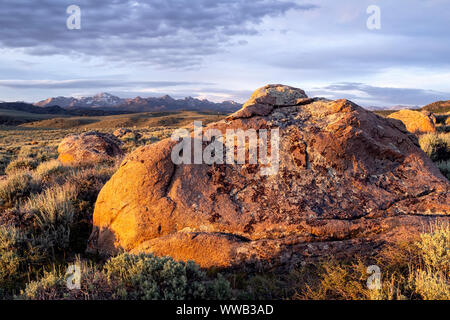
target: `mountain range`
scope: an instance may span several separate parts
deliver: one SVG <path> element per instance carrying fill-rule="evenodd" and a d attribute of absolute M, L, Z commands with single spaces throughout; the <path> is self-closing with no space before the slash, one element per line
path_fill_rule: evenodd
<path fill-rule="evenodd" d="M 175 99 L 167 95 L 160 97 L 150 97 L 146 98 L 138 97 L 129 99 L 125 99 L 106 93 L 100 93 L 91 97 L 53 97 L 33 104 L 39 107 L 45 107 L 58 106 L 65 109 L 95 109 L 109 111 L 116 110 L 132 112 L 172 111 L 181 110 L 204 111 L 233 112 L 241 108 L 242 105 L 233 101 L 225 101 L 221 103 L 212 102 L 205 99 L 198 99 L 190 97 L 182 99 Z"/>

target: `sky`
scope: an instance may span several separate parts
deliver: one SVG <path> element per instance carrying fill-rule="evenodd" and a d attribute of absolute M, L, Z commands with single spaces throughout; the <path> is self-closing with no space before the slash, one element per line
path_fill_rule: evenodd
<path fill-rule="evenodd" d="M 189 96 L 217 101 L 232 100 L 244 103 L 255 89 L 270 83 L 280 83 L 304 89 L 309 96 L 320 96 L 332 99 L 346 98 L 365 106 L 424 105 L 435 101 L 450 99 L 450 1 L 446 0 L 250 0 L 95 0 L 0 0 L 0 100 L 36 102 L 53 96 L 87 96 L 102 92 L 108 92 L 124 98 L 170 95 L 177 98 Z M 80 29 L 67 28 L 67 20 L 74 23 L 66 9 L 73 4 L 80 8 Z M 373 22 L 373 12 L 369 7 L 374 5 L 379 8 L 379 29 L 368 28 L 368 20 Z"/>

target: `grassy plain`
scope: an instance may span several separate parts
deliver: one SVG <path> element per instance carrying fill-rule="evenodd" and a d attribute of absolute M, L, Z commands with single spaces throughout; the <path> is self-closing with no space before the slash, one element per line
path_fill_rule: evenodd
<path fill-rule="evenodd" d="M 364 261 L 356 257 L 350 261 L 339 261 L 327 256 L 319 264 L 297 266 L 289 272 L 248 273 L 244 270 L 201 270 L 196 264 L 177 262 L 169 258 L 159 258 L 148 255 L 133 256 L 124 254 L 108 259 L 87 255 L 85 250 L 92 227 L 92 214 L 98 193 L 116 170 L 119 162 L 88 165 L 66 166 L 57 161 L 57 146 L 64 137 L 70 134 L 91 130 L 112 133 L 116 128 L 125 127 L 133 129 L 133 133 L 122 137 L 125 150 L 129 152 L 142 145 L 153 143 L 170 136 L 174 129 L 201 120 L 205 123 L 222 119 L 225 115 L 193 112 L 149 113 L 113 116 L 40 119 L 24 125 L 0 127 L 0 299 L 269 299 L 450 299 L 449 276 L 450 233 L 448 224 L 424 226 L 424 232 L 416 242 L 403 244 L 374 261 Z M 420 137 L 421 146 L 449 178 L 448 167 L 450 143 L 448 134 L 440 133 Z M 70 290 L 66 287 L 65 274 L 70 263 L 80 266 L 83 276 L 81 290 Z M 365 266 L 377 263 L 383 271 L 380 290 L 368 290 L 366 284 L 368 277 Z"/>

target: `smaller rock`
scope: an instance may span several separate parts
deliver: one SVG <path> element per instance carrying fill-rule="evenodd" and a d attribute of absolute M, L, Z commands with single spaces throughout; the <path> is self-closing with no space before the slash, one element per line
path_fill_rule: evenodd
<path fill-rule="evenodd" d="M 261 88 L 255 91 L 251 97 L 243 106 L 240 110 L 228 117 L 228 120 L 243 118 L 249 118 L 253 116 L 265 116 L 270 114 L 274 108 L 278 107 L 287 106 L 303 105 L 314 102 L 314 99 L 309 99 L 305 92 L 300 89 L 284 85 L 276 84 L 272 84 Z"/>
<path fill-rule="evenodd" d="M 257 104 L 265 104 L 279 106 L 283 106 L 296 105 L 298 100 L 308 98 L 306 94 L 303 90 L 296 88 L 284 85 L 277 84 L 273 85 L 268 85 L 259 89 L 254 92 L 248 101 L 244 104 L 243 108 L 250 105 Z"/>
<path fill-rule="evenodd" d="M 105 161 L 114 159 L 115 157 L 123 155 L 123 152 L 120 147 L 121 143 L 115 136 L 94 131 L 93 131 L 75 135 L 70 135 L 63 140 L 58 147 L 58 151 L 59 155 L 58 160 L 65 164 L 86 163 Z"/>
<path fill-rule="evenodd" d="M 402 121 L 408 131 L 412 133 L 431 133 L 436 132 L 436 125 L 435 127 L 436 120 L 433 114 L 427 112 L 423 112 L 404 109 L 394 113 L 388 116 L 388 118 L 395 119 Z"/>
<path fill-rule="evenodd" d="M 116 130 L 115 130 L 113 134 L 113 135 L 119 139 L 124 142 L 132 140 L 132 141 L 136 141 L 140 139 L 142 136 L 139 132 L 135 131 L 125 128 L 120 128 Z"/>
<path fill-rule="evenodd" d="M 127 128 L 119 128 L 117 129 L 113 132 L 113 135 L 118 138 L 120 138 L 132 132 L 133 131 Z"/>

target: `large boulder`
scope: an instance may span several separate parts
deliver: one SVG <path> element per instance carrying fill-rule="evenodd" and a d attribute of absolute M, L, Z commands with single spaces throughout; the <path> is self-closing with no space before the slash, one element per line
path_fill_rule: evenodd
<path fill-rule="evenodd" d="M 436 119 L 432 113 L 425 111 L 416 111 L 404 109 L 389 115 L 388 118 L 400 120 L 405 125 L 407 130 L 412 133 L 431 133 L 436 132 Z"/>
<path fill-rule="evenodd" d="M 178 142 L 167 139 L 153 145 L 141 147 L 125 158 L 120 168 L 99 193 L 93 217 L 94 228 L 87 251 L 110 255 L 123 250 L 135 253 L 144 252 L 171 256 L 179 260 L 194 260 L 204 267 L 225 267 L 257 264 L 262 267 L 278 265 L 291 265 L 330 254 L 338 256 L 367 255 L 372 254 L 394 242 L 412 239 L 430 222 L 436 220 L 449 220 L 450 208 L 449 183 L 417 145 L 417 138 L 407 132 L 400 121 L 382 118 L 346 100 L 331 101 L 307 98 L 301 90 L 275 84 L 258 90 L 255 94 L 261 113 L 252 101 L 226 120 L 208 125 L 204 130 L 217 129 L 225 135 L 227 129 L 279 130 L 279 168 L 268 175 L 263 169 L 268 167 L 260 161 L 256 164 L 174 164 L 171 154 Z M 191 135 L 193 146 L 198 137 Z M 253 105 L 250 114 L 244 110 Z"/>
<path fill-rule="evenodd" d="M 62 163 L 69 164 L 92 163 L 113 160 L 117 157 L 123 155 L 123 152 L 120 147 L 121 142 L 113 135 L 92 131 L 91 132 L 87 132 L 77 135 L 72 135 L 68 136 L 59 144 L 58 149 L 59 156 L 58 158 Z"/>

